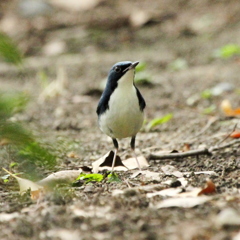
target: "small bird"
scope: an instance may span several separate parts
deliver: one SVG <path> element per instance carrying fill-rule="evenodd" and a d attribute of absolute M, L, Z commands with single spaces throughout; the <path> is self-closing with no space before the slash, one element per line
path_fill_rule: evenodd
<path fill-rule="evenodd" d="M 139 131 L 142 126 L 144 118 L 144 109 L 146 105 L 145 101 L 140 92 L 134 83 L 135 69 L 139 62 L 122 61 L 115 64 L 109 71 L 108 78 L 105 89 L 103 92 L 97 107 L 98 120 L 99 126 L 102 132 L 111 137 L 115 148 L 115 151 L 112 166 L 112 172 L 113 172 L 118 151 L 118 143 L 117 139 L 131 137 L 130 145 L 133 152 L 140 171 L 141 171 L 141 168 L 135 152 L 135 143 L 136 135 Z"/>

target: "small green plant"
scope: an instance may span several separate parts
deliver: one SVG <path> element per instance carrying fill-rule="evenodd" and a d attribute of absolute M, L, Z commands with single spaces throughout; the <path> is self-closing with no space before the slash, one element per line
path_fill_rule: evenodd
<path fill-rule="evenodd" d="M 7 36 L 7 35 L 0 32 L 0 55 L 5 61 L 19 66 L 20 65 L 22 64 L 23 60 L 23 55 L 18 48 L 14 43 L 11 38 Z"/>
<path fill-rule="evenodd" d="M 230 58 L 234 56 L 239 56 L 240 54 L 240 46 L 236 44 L 228 44 L 224 46 L 219 49 L 216 50 L 214 54 L 215 57 L 220 58 Z"/>
<path fill-rule="evenodd" d="M 158 118 L 156 118 L 152 120 L 147 124 L 146 129 L 148 131 L 149 131 L 155 127 L 159 125 L 163 124 L 169 121 L 173 118 L 173 114 L 171 113 L 167 114 L 165 116 Z"/>
<path fill-rule="evenodd" d="M 24 125 L 19 122 L 10 120 L 15 114 L 24 110 L 29 98 L 27 98 L 25 94 L 21 93 L 15 94 L 0 94 L 0 141 L 7 145 L 6 151 L 11 148 L 11 157 L 9 157 L 9 160 L 14 161 L 15 167 L 18 163 L 18 167 L 29 175 L 37 175 L 37 166 L 51 168 L 55 166 L 56 162 L 56 157 L 49 151 L 49 147 L 45 147 L 38 142 L 30 130 L 24 127 Z"/>
<path fill-rule="evenodd" d="M 207 89 L 201 92 L 201 98 L 206 99 L 211 99 L 213 96 L 211 89 Z"/>
<path fill-rule="evenodd" d="M 121 180 L 115 172 L 108 174 L 107 179 L 108 177 L 108 182 L 121 182 Z"/>
<path fill-rule="evenodd" d="M 104 178 L 105 177 L 101 174 L 94 173 L 92 174 L 81 173 L 77 179 L 76 178 L 76 182 L 78 180 L 83 180 L 86 182 L 84 183 L 95 182 L 101 182 Z"/>

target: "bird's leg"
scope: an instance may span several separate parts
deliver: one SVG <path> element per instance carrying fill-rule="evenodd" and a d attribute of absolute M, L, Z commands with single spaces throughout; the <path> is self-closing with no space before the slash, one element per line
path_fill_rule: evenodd
<path fill-rule="evenodd" d="M 136 136 L 133 136 L 131 140 L 131 144 L 130 142 L 131 148 L 132 150 L 137 163 L 139 170 L 142 171 L 142 169 L 141 168 L 138 160 L 137 157 L 135 150 L 135 140 Z"/>
<path fill-rule="evenodd" d="M 112 168 L 111 173 L 113 173 L 114 168 L 115 164 L 118 151 L 118 143 L 116 139 L 114 138 L 112 138 L 113 143 L 115 148 L 113 160 L 112 164 Z"/>

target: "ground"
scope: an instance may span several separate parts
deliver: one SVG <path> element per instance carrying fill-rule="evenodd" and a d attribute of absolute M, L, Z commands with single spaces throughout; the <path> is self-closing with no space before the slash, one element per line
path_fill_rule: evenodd
<path fill-rule="evenodd" d="M 189 150 L 222 146 L 235 140 L 226 137 L 240 121 L 238 117 L 226 117 L 220 107 L 223 100 L 229 100 L 235 109 L 240 107 L 239 89 L 240 63 L 238 56 L 227 58 L 217 55 L 217 50 L 229 44 L 240 45 L 240 4 L 238 0 L 206 1 L 113 1 L 89 1 L 97 4 L 78 11 L 70 10 L 52 1 L 54 14 L 32 18 L 23 17 L 23 11 L 16 12 L 18 1 L 2 1 L 0 27 L 18 43 L 19 47 L 26 55 L 24 70 L 4 62 L 0 62 L 0 77 L 1 91 L 22 91 L 27 93 L 31 98 L 26 110 L 14 117 L 34 132 L 36 136 L 57 151 L 57 163 L 54 169 L 39 168 L 38 177 L 43 178 L 55 171 L 77 169 L 82 166 L 87 166 L 114 148 L 110 139 L 98 130 L 96 108 L 101 92 L 101 85 L 112 65 L 122 60 L 139 61 L 146 64 L 146 68 L 142 73 L 152 84 L 137 84 L 146 101 L 146 121 L 171 113 L 174 117 L 169 121 L 150 130 L 143 129 L 137 136 L 136 147 L 148 160 L 150 165 L 148 170 L 159 174 L 157 179 L 147 179 L 140 175 L 133 179 L 130 177 L 134 171 L 118 172 L 121 182 L 103 182 L 74 187 L 66 185 L 37 201 L 33 201 L 27 196 L 19 197 L 15 180 L 11 179 L 9 183 L 0 182 L 0 197 L 1 201 L 0 216 L 0 239 L 158 239 L 183 240 L 207 239 L 216 240 L 239 239 L 240 175 L 240 156 L 239 141 L 223 148 L 218 148 L 209 155 L 202 155 L 183 158 L 159 160 L 149 159 L 150 152 L 177 150 L 181 151 L 188 146 Z M 216 193 L 210 196 L 211 200 L 191 208 L 175 207 L 157 208 L 158 204 L 169 197 L 163 196 L 147 197 L 147 193 L 170 188 L 164 183 L 170 179 L 173 189 L 178 177 L 163 172 L 161 168 L 168 165 L 175 167 L 183 175 L 189 186 L 203 187 L 208 177 L 216 184 Z M 231 88 L 211 97 L 202 96 L 221 83 L 228 83 Z M 122 139 L 120 143 L 120 155 L 123 159 L 130 155 L 129 146 L 130 139 Z M 42 86 L 44 81 L 57 82 L 57 87 L 48 95 Z M 6 148 L 2 148 L 0 157 L 3 166 L 7 169 L 12 159 L 6 158 Z M 230 208 L 236 215 L 238 223 L 230 223 L 230 219 L 235 219 L 233 215 L 224 215 Z M 214 171 L 214 174 L 193 174 L 200 171 Z M 116 188 L 124 191 L 118 194 L 112 194 Z M 12 216 L 10 221 L 3 217 Z M 5 174 L 1 169 L 1 177 Z"/>

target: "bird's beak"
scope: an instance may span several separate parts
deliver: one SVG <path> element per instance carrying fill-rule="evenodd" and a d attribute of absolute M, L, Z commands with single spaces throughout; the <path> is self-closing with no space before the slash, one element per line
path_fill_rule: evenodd
<path fill-rule="evenodd" d="M 127 70 L 135 69 L 135 68 L 139 63 L 139 61 L 135 61 L 137 62 L 133 62 L 129 67 L 125 69 L 125 72 L 129 71 Z"/>

